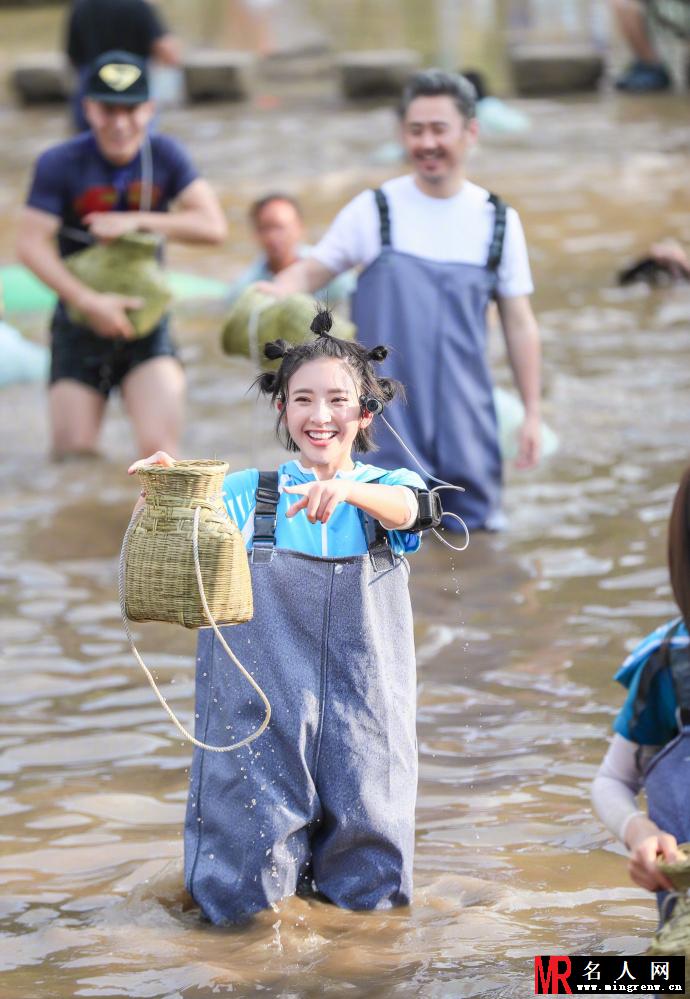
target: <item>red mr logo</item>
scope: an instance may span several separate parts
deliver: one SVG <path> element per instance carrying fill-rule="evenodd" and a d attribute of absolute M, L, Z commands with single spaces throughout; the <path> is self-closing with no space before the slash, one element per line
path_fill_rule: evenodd
<path fill-rule="evenodd" d="M 535 980 L 534 990 L 535 994 L 550 995 L 573 994 L 567 980 L 571 972 L 571 962 L 568 956 L 549 956 L 545 958 L 541 956 L 535 956 L 534 960 Z M 544 972 L 544 960 L 548 961 L 546 975 Z"/>

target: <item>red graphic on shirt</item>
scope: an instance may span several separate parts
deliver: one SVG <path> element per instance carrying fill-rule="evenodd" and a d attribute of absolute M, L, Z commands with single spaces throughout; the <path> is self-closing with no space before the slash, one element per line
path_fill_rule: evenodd
<path fill-rule="evenodd" d="M 91 212 L 101 212 L 112 211 L 116 206 L 118 198 L 118 193 L 113 187 L 107 186 L 90 187 L 74 200 L 74 208 L 75 212 L 80 219 Z"/>
<path fill-rule="evenodd" d="M 77 217 L 82 218 L 92 212 L 106 212 L 117 210 L 120 196 L 117 190 L 110 186 L 94 186 L 86 190 L 74 200 L 73 206 Z M 125 210 L 139 210 L 141 206 L 142 185 L 141 181 L 135 181 L 127 186 L 125 197 Z M 161 188 L 152 184 L 150 205 L 152 209 L 156 208 L 161 199 Z"/>

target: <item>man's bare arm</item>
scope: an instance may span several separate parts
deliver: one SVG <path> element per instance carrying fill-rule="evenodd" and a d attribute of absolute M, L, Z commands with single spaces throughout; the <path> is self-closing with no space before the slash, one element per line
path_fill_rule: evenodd
<path fill-rule="evenodd" d="M 93 331 L 105 337 L 132 336 L 134 331 L 126 313 L 126 309 L 140 307 L 142 303 L 138 298 L 126 296 L 101 294 L 92 290 L 73 275 L 66 267 L 59 254 L 55 242 L 60 223 L 58 217 L 28 206 L 23 209 L 19 222 L 19 235 L 17 241 L 17 253 L 19 258 L 37 277 L 54 290 L 61 299 L 86 315 Z"/>
<path fill-rule="evenodd" d="M 147 231 L 179 242 L 206 244 L 221 244 L 227 237 L 227 223 L 220 202 L 208 182 L 198 177 L 182 191 L 169 212 L 94 212 L 84 217 L 84 221 L 97 239 L 108 241 L 130 232 Z"/>
<path fill-rule="evenodd" d="M 541 353 L 538 327 L 528 296 L 499 297 L 497 303 L 509 359 L 515 382 L 525 407 L 525 418 L 520 434 L 519 454 L 516 463 L 520 467 L 531 467 L 538 462 L 540 453 L 541 377 Z"/>
<path fill-rule="evenodd" d="M 280 298 L 299 292 L 312 293 L 330 282 L 337 275 L 313 257 L 305 257 L 279 273 L 272 282 L 260 282 L 258 286 L 260 290 Z"/>

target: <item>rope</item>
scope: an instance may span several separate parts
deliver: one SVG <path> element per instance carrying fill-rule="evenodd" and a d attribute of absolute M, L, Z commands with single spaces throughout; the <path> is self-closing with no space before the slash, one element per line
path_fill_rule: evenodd
<path fill-rule="evenodd" d="M 199 748 L 214 752 L 227 752 L 236 750 L 250 743 L 260 736 L 269 724 L 271 713 L 270 703 L 264 692 L 236 657 L 226 642 L 209 609 L 204 589 L 200 566 L 198 546 L 198 528 L 200 516 L 200 507 L 196 506 L 194 514 L 192 541 L 194 564 L 196 576 L 203 608 L 208 620 L 224 650 L 245 678 L 259 695 L 266 708 L 264 719 L 259 728 L 240 741 L 226 746 L 213 746 L 197 740 L 181 723 L 161 693 L 155 680 L 136 647 L 128 622 L 125 605 L 125 562 L 131 533 L 144 507 L 133 512 L 124 537 L 118 565 L 118 591 L 121 614 L 124 627 L 131 649 L 159 701 L 175 726 L 187 740 Z"/>
<path fill-rule="evenodd" d="M 385 425 L 415 462 L 427 478 L 440 484 L 429 491 L 434 492 L 447 489 L 463 492 L 467 491 L 461 486 L 452 484 L 433 475 L 426 469 L 397 432 L 385 418 L 382 414 L 381 418 Z M 447 541 L 435 528 L 431 529 L 436 538 L 447 547 L 457 552 L 463 552 L 468 548 L 470 541 L 469 531 L 462 517 L 451 511 L 444 511 L 442 516 L 455 518 L 462 526 L 465 534 L 465 544 L 461 547 L 456 546 Z"/>

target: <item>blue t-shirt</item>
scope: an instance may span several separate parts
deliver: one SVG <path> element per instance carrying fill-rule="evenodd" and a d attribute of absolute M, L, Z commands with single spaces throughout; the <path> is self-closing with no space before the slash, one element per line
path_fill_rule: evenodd
<path fill-rule="evenodd" d="M 92 132 L 85 132 L 59 145 L 49 148 L 38 158 L 27 200 L 27 205 L 60 218 L 64 226 L 88 232 L 81 219 L 91 212 L 140 210 L 142 166 L 141 152 L 128 164 L 121 166 L 113 165 L 101 154 Z M 172 201 L 199 176 L 184 148 L 174 139 L 156 133 L 149 136 L 152 164 L 151 210 L 165 212 Z M 63 257 L 84 248 L 89 243 L 60 233 L 58 239 L 60 253 Z"/>
<path fill-rule="evenodd" d="M 677 735 L 676 711 L 677 705 L 670 669 L 665 667 L 657 673 L 652 682 L 646 704 L 635 726 L 631 726 L 633 709 L 643 670 L 650 657 L 661 645 L 670 628 L 680 622 L 671 640 L 672 648 L 684 648 L 690 644 L 690 639 L 685 625 L 679 617 L 657 628 L 641 642 L 624 662 L 613 678 L 629 690 L 625 702 L 614 722 L 614 731 L 627 739 L 640 745 L 663 746 Z"/>
<path fill-rule="evenodd" d="M 280 497 L 277 511 L 276 548 L 318 556 L 337 557 L 366 554 L 367 545 L 359 509 L 348 503 L 339 503 L 327 523 L 310 524 L 304 509 L 291 518 L 285 516 L 286 509 L 300 500 L 300 495 L 284 493 L 282 487 L 315 481 L 316 475 L 309 469 L 304 469 L 298 461 L 292 459 L 278 468 Z M 256 493 L 259 473 L 257 469 L 247 469 L 226 475 L 223 487 L 223 500 L 229 515 L 239 526 L 250 550 L 252 546 Z M 417 473 L 404 468 L 388 471 L 357 461 L 352 471 L 338 471 L 335 477 L 350 478 L 360 482 L 377 481 L 385 485 L 403 485 L 426 490 L 426 485 Z M 416 551 L 420 545 L 420 536 L 406 531 L 388 531 L 392 551 L 400 555 Z"/>

